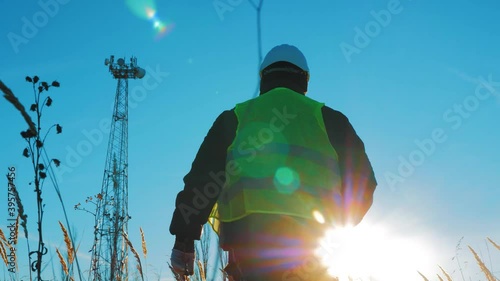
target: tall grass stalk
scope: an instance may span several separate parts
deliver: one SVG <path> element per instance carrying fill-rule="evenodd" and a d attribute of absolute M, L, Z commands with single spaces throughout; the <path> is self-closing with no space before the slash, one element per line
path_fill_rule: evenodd
<path fill-rule="evenodd" d="M 143 269 L 142 266 L 139 254 L 138 253 L 129 239 L 127 234 L 123 232 L 122 236 L 123 236 L 125 241 L 130 248 L 133 254 L 136 259 L 137 263 L 138 263 L 137 268 L 140 274 L 141 278 L 142 281 L 144 281 Z"/>
<path fill-rule="evenodd" d="M 206 281 L 206 276 L 205 271 L 206 273 L 206 267 L 204 267 L 204 266 L 200 260 L 198 258 L 197 262 L 200 273 L 200 277 L 201 281 Z"/>
<path fill-rule="evenodd" d="M 500 245 L 499 245 L 492 240 L 492 239 L 488 237 L 487 239 L 496 249 L 500 250 Z"/>
<path fill-rule="evenodd" d="M 257 26 L 257 43 L 258 63 L 258 69 L 260 69 L 260 64 L 262 61 L 263 56 L 262 55 L 262 37 L 261 32 L 262 34 L 261 23 L 261 11 L 263 3 L 263 0 L 258 0 L 257 4 L 254 3 L 253 0 L 248 1 L 256 11 L 257 21 L 256 20 Z M 254 97 L 257 97 L 259 92 L 260 84 L 258 81 L 254 95 Z"/>
<path fill-rule="evenodd" d="M 75 256 L 76 250 L 74 249 L 72 240 L 68 233 L 68 231 L 65 227 L 63 223 L 61 221 L 57 222 L 59 223 L 61 230 L 63 233 L 64 242 L 66 247 L 67 257 L 67 270 L 66 274 L 67 274 L 69 278 L 73 278 L 73 263 L 75 259 Z"/>
<path fill-rule="evenodd" d="M 0 89 L 4 94 L 4 98 L 14 106 L 21 114 L 27 124 L 32 132 L 37 132 L 35 124 L 28 113 L 27 113 L 25 108 L 22 104 L 9 88 L 0 80 Z"/>
<path fill-rule="evenodd" d="M 148 251 L 146 241 L 144 232 L 141 226 L 140 229 L 141 241 L 142 251 L 145 263 L 144 261 L 144 263 L 146 275 L 147 277 L 148 272 L 147 265 L 148 267 L 147 259 L 147 255 Z"/>
<path fill-rule="evenodd" d="M 147 257 L 147 246 L 144 233 L 142 227 L 140 227 L 141 242 L 142 250 L 143 255 L 146 260 Z"/>
<path fill-rule="evenodd" d="M 73 245 L 67 230 L 62 223 L 62 222 L 59 221 L 59 224 L 61 229 L 63 233 L 65 245 L 66 245 L 68 260 L 69 264 L 71 264 L 73 262 L 74 258 L 74 252 Z"/>
<path fill-rule="evenodd" d="M 69 276 L 69 271 L 68 266 L 66 262 L 58 248 L 56 248 L 56 252 L 59 258 L 60 263 L 62 267 L 63 271 L 66 275 L 67 276 Z"/>
<path fill-rule="evenodd" d="M 498 281 L 492 274 L 488 268 L 485 265 L 478 255 L 471 246 L 468 246 L 469 249 L 472 253 L 481 270 L 485 275 L 488 281 Z"/>
<path fill-rule="evenodd" d="M 464 237 L 463 235 L 458 242 L 456 246 L 456 253 L 454 258 L 456 259 L 457 263 L 458 266 L 461 274 L 462 280 L 463 281 L 465 281 L 465 278 L 463 274 L 463 270 L 461 264 L 459 260 L 459 252 L 461 249 L 461 243 Z"/>
<path fill-rule="evenodd" d="M 427 277 L 419 271 L 417 271 L 420 276 L 425 280 L 423 281 L 429 281 Z"/>
<path fill-rule="evenodd" d="M 2 229 L 0 229 L 0 240 L 6 243 L 8 243 L 8 240 L 7 240 L 5 235 Z"/>
<path fill-rule="evenodd" d="M 8 266 L 7 250 L 6 252 L 6 250 L 4 241 L 0 241 L 0 255 L 6 266 Z"/>
<path fill-rule="evenodd" d="M 438 266 L 444 275 L 446 277 L 447 281 L 452 281 L 451 276 L 440 266 Z"/>
<path fill-rule="evenodd" d="M 63 215 L 65 220 L 65 224 L 69 226 L 69 220 L 65 206 L 59 186 L 52 165 L 49 165 L 48 170 L 48 175 L 53 185 L 57 195 L 63 211 Z M 74 244 L 74 237 L 72 233 L 71 228 L 68 227 L 67 231 L 65 233 L 65 243 L 66 241 L 66 235 L 70 245 L 67 244 L 68 249 L 71 249 L 72 255 L 71 253 L 72 260 L 76 263 L 78 275 L 79 275 L 79 280 L 83 280 L 82 278 L 81 271 L 78 258 L 76 248 Z M 56 159 L 50 159 L 45 149 L 43 149 L 43 156 L 46 161 L 59 167 L 60 162 Z M 59 224 L 64 227 L 60 221 Z M 69 257 L 69 252 L 68 255 Z"/>

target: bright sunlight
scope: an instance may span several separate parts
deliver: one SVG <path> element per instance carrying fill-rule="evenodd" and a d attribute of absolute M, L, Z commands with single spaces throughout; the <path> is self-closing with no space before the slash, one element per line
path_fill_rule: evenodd
<path fill-rule="evenodd" d="M 388 281 L 405 281 L 422 280 L 417 271 L 425 271 L 431 268 L 430 259 L 433 254 L 425 240 L 417 237 L 402 237 L 392 232 L 389 227 L 378 224 L 372 224 L 364 221 L 355 227 L 331 228 L 320 241 L 317 253 L 327 267 L 331 275 L 339 278 L 339 281 L 373 281 L 377 280 Z"/>

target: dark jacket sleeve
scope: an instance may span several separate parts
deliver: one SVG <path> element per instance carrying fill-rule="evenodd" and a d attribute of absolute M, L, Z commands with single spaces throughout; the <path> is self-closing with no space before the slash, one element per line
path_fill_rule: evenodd
<path fill-rule="evenodd" d="M 207 222 L 209 214 L 215 204 L 225 182 L 225 170 L 227 149 L 232 142 L 236 133 L 237 123 L 237 119 L 234 110 L 228 110 L 219 115 L 204 139 L 194 160 L 190 171 L 184 178 L 184 188 L 176 197 L 176 206 L 170 226 L 170 233 L 178 237 L 199 240 L 200 238 L 202 226 Z"/>
<path fill-rule="evenodd" d="M 339 165 L 342 181 L 343 215 L 346 223 L 350 223 L 355 225 L 359 223 L 372 205 L 374 192 L 377 184 L 375 176 L 370 162 L 366 154 L 364 144 L 357 134 L 346 116 L 324 105 L 322 112 L 325 125 L 331 143 L 338 155 Z"/>

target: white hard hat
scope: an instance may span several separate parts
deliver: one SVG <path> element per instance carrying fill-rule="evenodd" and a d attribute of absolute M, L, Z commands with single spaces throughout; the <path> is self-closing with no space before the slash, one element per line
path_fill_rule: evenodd
<path fill-rule="evenodd" d="M 260 72 L 267 67 L 272 64 L 276 62 L 283 61 L 291 63 L 302 69 L 304 71 L 309 72 L 309 68 L 305 57 L 301 51 L 297 47 L 290 45 L 286 44 L 282 44 L 275 47 L 270 50 L 265 57 L 261 64 L 260 68 Z"/>

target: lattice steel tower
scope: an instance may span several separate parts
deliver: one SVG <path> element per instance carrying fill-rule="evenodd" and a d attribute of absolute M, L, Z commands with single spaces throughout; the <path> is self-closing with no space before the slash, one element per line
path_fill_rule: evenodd
<path fill-rule="evenodd" d="M 99 281 L 123 281 L 128 280 L 128 246 L 124 238 L 128 230 L 128 221 L 130 217 L 128 213 L 128 79 L 144 78 L 145 70 L 137 66 L 137 59 L 132 57 L 129 64 L 122 58 L 117 59 L 115 64 L 114 55 L 104 61 L 114 78 L 117 79 L 117 86 L 105 167 L 101 191 L 97 199 L 97 208 L 95 216 L 94 239 L 92 250 L 91 266 L 88 280 Z"/>

